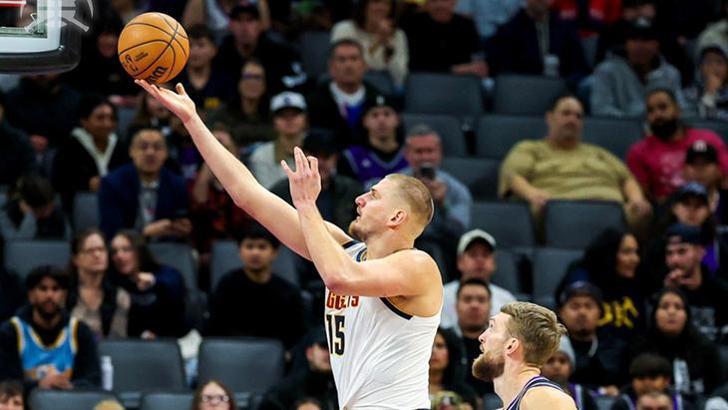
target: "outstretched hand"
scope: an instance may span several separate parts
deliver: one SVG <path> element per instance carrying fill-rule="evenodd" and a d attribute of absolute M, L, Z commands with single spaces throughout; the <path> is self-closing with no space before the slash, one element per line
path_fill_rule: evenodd
<path fill-rule="evenodd" d="M 188 122 L 196 113 L 195 104 L 187 94 L 181 83 L 176 84 L 176 92 L 150 84 L 145 80 L 134 80 L 140 86 L 172 112 L 184 123 Z"/>
<path fill-rule="evenodd" d="M 285 161 L 281 161 L 281 165 L 289 180 L 290 191 L 293 203 L 296 208 L 300 208 L 302 206 L 314 204 L 321 190 L 321 180 L 318 167 L 318 161 L 314 156 L 307 157 L 299 147 L 294 148 L 295 167 L 295 171 L 291 170 Z"/>

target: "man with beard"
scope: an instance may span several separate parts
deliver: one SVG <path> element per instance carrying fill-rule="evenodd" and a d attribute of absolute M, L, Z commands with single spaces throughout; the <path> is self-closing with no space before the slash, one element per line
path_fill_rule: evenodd
<path fill-rule="evenodd" d="M 442 307 L 443 293 L 442 276 L 434 259 L 424 252 L 414 248 L 414 243 L 433 218 L 434 204 L 427 186 L 415 178 L 397 174 L 389 175 L 355 200 L 358 216 L 350 225 L 351 236 L 322 218 L 315 202 L 322 190 L 317 158 L 306 156 L 300 148 L 294 148 L 295 170 L 280 162 L 288 177 L 293 207 L 260 185 L 246 167 L 216 139 L 203 122 L 181 84 L 173 91 L 159 88 L 142 80 L 136 82 L 180 118 L 208 165 L 239 207 L 257 220 L 293 251 L 313 262 L 326 287 L 324 317 L 332 369 L 337 388 L 339 405 L 343 408 L 399 408 L 422 409 L 430 407 L 428 388 L 428 365 Z"/>
<path fill-rule="evenodd" d="M 296 287 L 285 280 L 273 274 L 272 265 L 278 253 L 279 241 L 267 231 L 258 225 L 254 225 L 244 233 L 240 242 L 240 258 L 243 263 L 243 267 L 227 273 L 220 280 L 211 299 L 210 334 L 216 336 L 251 336 L 278 339 L 290 350 L 299 340 L 304 333 L 305 322 L 302 299 Z"/>
<path fill-rule="evenodd" d="M 489 326 L 479 337 L 481 354 L 473 363 L 472 372 L 475 377 L 485 381 L 493 381 L 495 391 L 503 403 L 506 410 L 530 410 L 539 409 L 572 410 L 576 409 L 573 399 L 556 384 L 541 376 L 541 368 L 559 347 L 561 337 L 566 334 L 566 329 L 558 321 L 553 312 L 541 306 L 526 302 L 512 302 L 503 307 L 500 313 L 490 318 Z"/>
<path fill-rule="evenodd" d="M 29 305 L 21 309 L 16 316 L 0 325 L 0 380 L 13 379 L 24 380 L 26 391 L 34 388 L 67 390 L 86 387 L 99 387 L 100 379 L 100 371 L 96 345 L 91 330 L 82 322 L 70 317 L 64 308 L 69 280 L 68 276 L 58 269 L 48 266 L 42 266 L 31 271 L 26 280 Z"/>
<path fill-rule="evenodd" d="M 651 207 L 631 173 L 619 159 L 601 147 L 582 142 L 583 117 L 584 113 L 583 106 L 575 96 L 566 95 L 557 98 L 545 116 L 548 128 L 548 134 L 544 139 L 524 141 L 516 145 L 505 158 L 500 170 L 499 193 L 501 197 L 515 196 L 528 201 L 534 214 L 539 215 L 548 200 L 553 199 L 614 201 L 624 204 L 625 213 L 631 226 L 637 227 L 651 214 Z"/>
<path fill-rule="evenodd" d="M 674 93 L 667 89 L 655 89 L 647 94 L 646 100 L 647 114 L 647 120 L 652 134 L 631 147 L 627 155 L 627 164 L 642 188 L 651 198 L 662 203 L 678 188 L 684 184 L 683 166 L 687 150 L 697 141 L 701 141 L 712 146 L 717 150 L 721 169 L 725 173 L 728 169 L 728 150 L 720 137 L 711 131 L 707 130 L 691 128 L 681 121 L 681 111 Z"/>

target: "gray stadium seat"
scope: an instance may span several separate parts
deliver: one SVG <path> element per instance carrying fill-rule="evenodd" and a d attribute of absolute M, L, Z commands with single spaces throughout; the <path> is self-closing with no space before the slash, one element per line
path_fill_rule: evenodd
<path fill-rule="evenodd" d="M 194 397 L 192 393 L 157 392 L 153 393 L 149 393 L 142 396 L 140 410 L 175 410 L 190 409 Z"/>
<path fill-rule="evenodd" d="M 530 211 L 528 207 L 525 203 L 517 202 L 475 202 L 471 209 L 471 229 L 479 228 L 484 230 L 493 235 L 500 248 L 525 247 L 533 247 L 535 243 Z"/>
<path fill-rule="evenodd" d="M 410 73 L 407 82 L 405 97 L 405 112 L 436 114 L 447 114 L 455 116 L 466 122 L 475 121 L 483 112 L 483 97 L 481 81 L 479 77 L 448 74 L 420 73 Z"/>
<path fill-rule="evenodd" d="M 491 279 L 492 283 L 501 287 L 509 291 L 514 294 L 521 293 L 520 276 L 517 264 L 516 255 L 506 250 L 500 249 L 496 251 L 495 257 L 497 268 Z"/>
<path fill-rule="evenodd" d="M 475 201 L 492 200 L 497 199 L 498 176 L 501 161 L 490 159 L 462 158 L 452 157 L 445 157 L 440 168 L 449 173 L 468 187 Z"/>
<path fill-rule="evenodd" d="M 73 215 L 73 226 L 75 232 L 80 232 L 88 228 L 98 227 L 99 223 L 99 218 L 98 199 L 96 193 L 86 192 L 79 192 L 74 196 Z"/>
<path fill-rule="evenodd" d="M 547 129 L 545 121 L 543 116 L 531 116 L 487 115 L 480 118 L 476 131 L 476 156 L 480 158 L 486 158 L 503 159 L 508 153 L 514 145 L 523 140 L 534 140 L 541 139 L 546 135 Z"/>
<path fill-rule="evenodd" d="M 443 152 L 444 156 L 457 157 L 463 157 L 467 156 L 467 149 L 460 121 L 455 117 L 448 115 L 402 113 L 401 117 L 406 133 L 413 127 L 417 125 L 423 124 L 427 125 L 436 131 L 442 140 Z"/>
<path fill-rule="evenodd" d="M 565 93 L 567 89 L 565 81 L 560 78 L 537 76 L 515 75 L 499 75 L 495 80 L 493 95 L 494 112 L 500 114 L 523 115 L 534 115 L 543 116 L 555 98 Z"/>
<path fill-rule="evenodd" d="M 112 393 L 101 391 L 91 391 L 75 390 L 71 391 L 51 390 L 37 389 L 30 394 L 29 402 L 30 406 L 33 410 L 92 410 L 100 402 L 106 400 L 118 400 Z"/>
<path fill-rule="evenodd" d="M 534 253 L 532 261 L 533 271 L 533 297 L 535 302 L 551 308 L 555 306 L 554 294 L 558 285 L 564 276 L 569 265 L 582 257 L 583 253 L 579 250 L 556 249 L 550 248 L 537 248 Z"/>
<path fill-rule="evenodd" d="M 584 248 L 598 235 L 604 230 L 611 227 L 623 229 L 625 225 L 623 210 L 621 203 L 604 201 L 569 201 L 553 200 L 548 202 L 545 208 L 544 217 L 545 242 L 546 246 L 561 248 Z"/>
<path fill-rule="evenodd" d="M 129 340 L 104 340 L 100 342 L 98 348 L 99 356 L 110 356 L 114 370 L 113 375 L 113 389 L 121 397 L 125 404 L 134 407 L 138 407 L 142 392 L 157 390 L 182 390 L 186 388 L 186 382 L 183 362 L 179 347 L 174 340 L 160 340 L 148 341 L 127 339 Z"/>
<path fill-rule="evenodd" d="M 706 129 L 713 131 L 717 134 L 722 138 L 724 142 L 728 142 L 728 123 L 721 121 L 699 120 L 693 121 L 688 121 L 688 123 L 691 128 Z"/>
<path fill-rule="evenodd" d="M 630 146 L 643 138 L 643 130 L 639 121 L 631 119 L 621 119 L 599 118 L 592 117 L 584 119 L 583 141 L 603 147 L 618 157 L 624 159 Z"/>
<path fill-rule="evenodd" d="M 237 243 L 231 240 L 213 241 L 211 252 L 210 272 L 211 270 L 211 291 L 214 291 L 220 279 L 227 273 L 232 270 L 242 268 L 243 264 L 239 256 L 239 248 Z M 282 245 L 279 249 L 279 255 L 273 263 L 273 272 L 296 286 L 300 283 L 296 266 L 296 254 L 286 247 Z"/>
<path fill-rule="evenodd" d="M 206 338 L 201 345 L 199 353 L 198 378 L 199 384 L 203 384 L 210 380 L 217 380 L 224 384 L 235 393 L 262 394 L 281 380 L 284 370 L 284 349 L 282 344 L 276 340 L 256 338 L 244 338 L 228 339 Z"/>
<path fill-rule="evenodd" d="M 9 270 L 17 273 L 22 282 L 30 271 L 36 267 L 43 265 L 51 265 L 60 268 L 65 269 L 69 262 L 70 258 L 70 246 L 68 242 L 64 241 L 41 240 L 27 241 L 10 241 L 5 244 L 4 255 L 5 267 Z"/>
<path fill-rule="evenodd" d="M 161 242 L 149 244 L 150 251 L 159 263 L 169 266 L 179 271 L 182 275 L 187 289 L 197 289 L 197 271 L 192 249 L 189 245 L 181 243 Z"/>
<path fill-rule="evenodd" d="M 307 31 L 302 33 L 299 39 L 300 45 L 303 70 L 308 76 L 315 79 L 320 75 L 328 71 L 327 64 L 329 48 L 330 48 L 330 33 L 323 31 Z"/>
<path fill-rule="evenodd" d="M 385 70 L 369 70 L 364 77 L 364 81 L 375 87 L 377 89 L 382 93 L 389 96 L 393 96 L 396 92 L 395 87 L 393 81 L 389 72 Z"/>

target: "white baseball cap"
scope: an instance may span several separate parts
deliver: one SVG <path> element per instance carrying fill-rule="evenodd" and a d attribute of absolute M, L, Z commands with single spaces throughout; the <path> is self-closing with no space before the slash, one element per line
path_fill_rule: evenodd
<path fill-rule="evenodd" d="M 484 241 L 490 246 L 491 250 L 495 250 L 496 246 L 496 242 L 494 237 L 488 233 L 480 229 L 476 229 L 469 231 L 462 235 L 459 240 L 457 250 L 457 254 L 459 255 L 463 254 L 469 245 L 475 240 L 479 239 Z"/>
<path fill-rule="evenodd" d="M 282 109 L 289 108 L 294 108 L 306 112 L 307 108 L 306 102 L 304 97 L 299 93 L 287 91 L 275 95 L 271 100 L 270 111 L 274 114 Z"/>

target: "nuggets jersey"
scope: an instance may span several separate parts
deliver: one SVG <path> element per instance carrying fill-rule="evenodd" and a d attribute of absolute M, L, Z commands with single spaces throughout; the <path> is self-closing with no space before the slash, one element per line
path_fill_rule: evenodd
<path fill-rule="evenodd" d="M 337 386 L 339 404 L 342 409 L 430 409 L 430 402 L 428 392 L 429 364 L 435 334 L 440 321 L 440 312 L 431 317 L 411 316 L 401 311 L 386 298 L 337 295 L 326 289 L 325 324 L 333 374 Z M 345 245 L 346 252 L 359 263 L 365 258 L 366 247 L 364 243 L 353 242 Z"/>
<path fill-rule="evenodd" d="M 38 381 L 42 379 L 49 373 L 65 373 L 70 379 L 72 376 L 73 366 L 77 349 L 77 342 L 76 338 L 78 323 L 77 319 L 71 318 L 68 325 L 60 332 L 55 342 L 50 346 L 45 346 L 39 337 L 28 323 L 16 316 L 11 321 L 15 327 L 18 340 L 18 350 L 26 380 L 33 381 Z"/>

